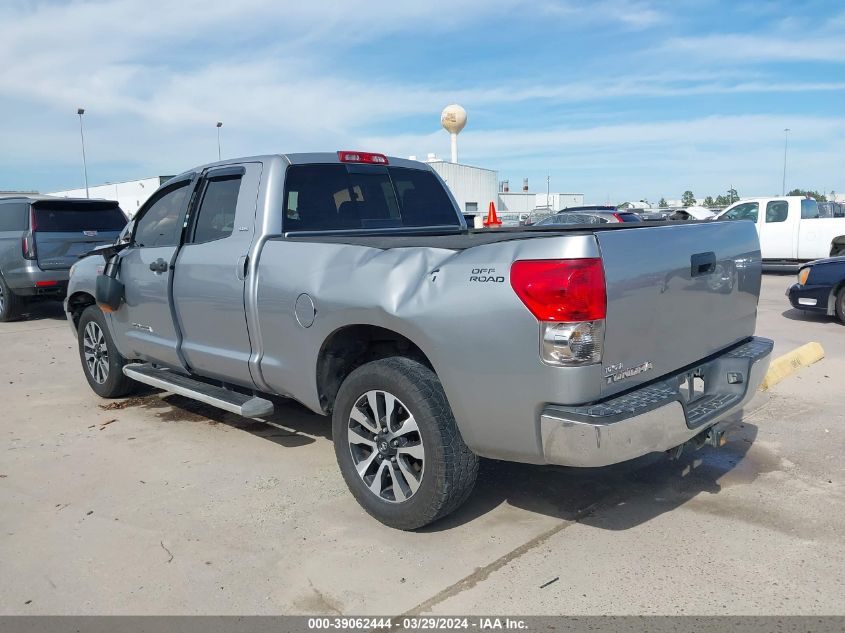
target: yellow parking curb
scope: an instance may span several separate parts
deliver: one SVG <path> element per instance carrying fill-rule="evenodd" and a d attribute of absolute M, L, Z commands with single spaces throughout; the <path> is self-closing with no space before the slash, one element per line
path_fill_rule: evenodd
<path fill-rule="evenodd" d="M 801 368 L 812 364 L 824 358 L 824 350 L 818 342 L 810 342 L 795 349 L 773 360 L 759 390 L 764 391 L 775 385 Z"/>

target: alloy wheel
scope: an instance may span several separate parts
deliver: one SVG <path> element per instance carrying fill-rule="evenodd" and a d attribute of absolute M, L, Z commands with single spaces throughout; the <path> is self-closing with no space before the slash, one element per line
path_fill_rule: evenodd
<path fill-rule="evenodd" d="M 348 421 L 348 444 L 356 471 L 371 492 L 382 500 L 394 503 L 404 502 L 411 498 L 418 490 L 424 474 L 425 452 L 421 434 L 414 416 L 400 400 L 388 392 L 380 390 L 372 390 L 363 394 L 352 407 Z"/>
<path fill-rule="evenodd" d="M 99 325 L 95 321 L 91 321 L 86 324 L 83 339 L 83 349 L 85 358 L 86 368 L 93 380 L 99 384 L 104 384 L 108 378 L 109 372 L 109 360 L 108 349 L 104 334 Z"/>

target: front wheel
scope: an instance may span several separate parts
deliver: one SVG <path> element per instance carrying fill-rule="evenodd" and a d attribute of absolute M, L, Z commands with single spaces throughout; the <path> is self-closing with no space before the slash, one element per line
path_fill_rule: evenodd
<path fill-rule="evenodd" d="M 102 312 L 95 304 L 86 308 L 80 317 L 77 329 L 79 353 L 85 376 L 93 391 L 103 398 L 117 398 L 125 396 L 133 390 L 135 383 L 123 374 L 123 367 L 127 361 L 118 352 L 107 326 Z"/>
<path fill-rule="evenodd" d="M 405 530 L 422 527 L 452 512 L 466 500 L 474 487 L 478 468 L 478 458 L 464 443 L 439 380 L 434 372 L 423 364 L 405 357 L 391 357 L 370 362 L 352 371 L 339 390 L 333 414 L 333 436 L 336 455 L 341 472 L 351 492 L 366 511 L 385 525 Z"/>
<path fill-rule="evenodd" d="M 835 310 L 837 318 L 839 319 L 841 323 L 845 324 L 845 285 L 838 292 L 836 297 Z"/>

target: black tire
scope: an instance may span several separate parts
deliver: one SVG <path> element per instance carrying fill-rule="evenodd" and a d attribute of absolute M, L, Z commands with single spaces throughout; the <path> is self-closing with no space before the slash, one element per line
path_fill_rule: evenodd
<path fill-rule="evenodd" d="M 24 310 L 25 302 L 24 298 L 17 295 L 9 288 L 2 276 L 0 276 L 0 322 L 8 322 L 16 320 L 20 318 Z"/>
<path fill-rule="evenodd" d="M 465 444 L 458 429 L 441 384 L 435 373 L 422 363 L 405 357 L 390 357 L 370 362 L 352 371 L 340 387 L 333 412 L 333 436 L 336 455 L 341 472 L 353 496 L 369 514 L 387 526 L 403 530 L 420 528 L 447 515 L 459 507 L 469 496 L 474 486 L 478 469 L 478 458 Z M 373 391 L 384 392 L 395 397 L 397 413 L 392 417 L 398 438 L 405 427 L 399 416 L 415 419 L 418 432 L 403 436 L 396 441 L 410 444 L 393 450 L 400 453 L 389 458 L 393 464 L 387 464 L 380 451 L 373 463 L 379 470 L 372 476 L 391 483 L 385 493 L 390 499 L 372 491 L 356 467 L 356 460 L 360 467 L 382 442 L 374 442 L 371 450 L 364 445 L 353 447 L 349 439 L 352 409 Z M 421 467 L 404 451 L 416 448 L 421 444 L 424 456 L 416 489 L 405 500 L 397 499 L 392 486 L 400 487 L 410 481 L 405 474 L 409 463 L 416 468 Z M 353 457 L 353 452 L 360 449 L 366 457 Z M 400 473 L 401 482 L 395 482 L 395 473 Z M 397 457 L 405 468 L 404 473 L 399 467 Z M 364 411 L 372 412 L 371 408 L 365 404 Z M 382 465 L 390 471 L 382 474 Z M 406 492 L 412 489 L 405 485 Z"/>
<path fill-rule="evenodd" d="M 123 366 L 128 362 L 118 352 L 106 323 L 104 315 L 96 304 L 86 308 L 80 317 L 77 330 L 79 355 L 85 376 L 93 391 L 103 398 L 118 398 L 128 395 L 137 384 L 123 374 Z M 86 354 L 93 354 L 93 358 Z M 96 345 L 91 345 L 92 340 Z"/>
<path fill-rule="evenodd" d="M 845 285 L 838 292 L 836 297 L 835 308 L 835 312 L 837 317 L 841 323 L 845 325 Z"/>

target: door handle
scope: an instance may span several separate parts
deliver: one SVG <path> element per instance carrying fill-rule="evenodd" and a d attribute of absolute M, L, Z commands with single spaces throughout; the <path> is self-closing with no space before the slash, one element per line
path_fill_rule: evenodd
<path fill-rule="evenodd" d="M 151 271 L 158 273 L 165 273 L 168 269 L 168 265 L 166 261 L 159 257 L 158 259 L 150 263 L 149 267 Z"/>

